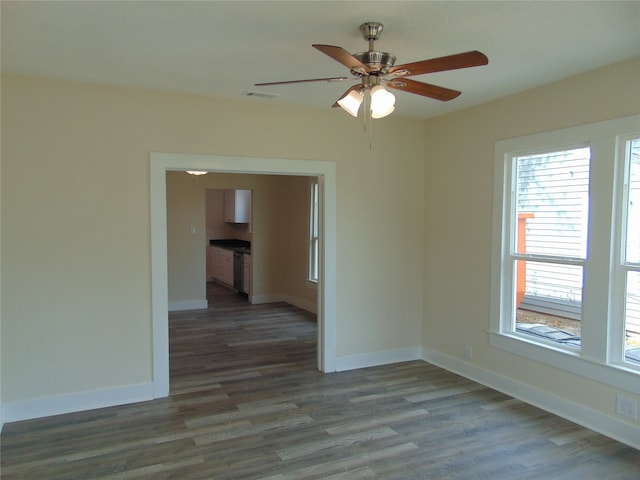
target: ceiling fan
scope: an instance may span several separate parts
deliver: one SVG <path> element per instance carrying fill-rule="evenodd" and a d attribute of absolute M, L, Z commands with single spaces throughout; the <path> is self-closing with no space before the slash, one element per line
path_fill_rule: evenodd
<path fill-rule="evenodd" d="M 448 102 L 460 95 L 460 91 L 412 80 L 406 77 L 451 70 L 479 66 L 488 64 L 488 58 L 478 50 L 394 66 L 396 58 L 393 54 L 374 50 L 374 43 L 380 36 L 384 26 L 378 22 L 366 22 L 359 27 L 364 37 L 369 43 L 369 51 L 351 54 L 339 46 L 312 44 L 313 47 L 337 61 L 349 69 L 352 76 L 360 79 L 360 83 L 352 86 L 334 103 L 333 107 L 340 106 L 356 118 L 361 102 L 366 98 L 365 93 L 369 91 L 371 118 L 381 118 L 389 114 L 394 110 L 395 98 L 385 87 Z M 258 83 L 254 86 L 266 86 L 312 82 L 332 82 L 348 80 L 351 78 L 344 76 L 298 80 Z"/>

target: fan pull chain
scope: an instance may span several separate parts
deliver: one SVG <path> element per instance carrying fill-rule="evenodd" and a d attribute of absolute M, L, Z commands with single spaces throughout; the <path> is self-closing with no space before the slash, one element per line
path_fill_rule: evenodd
<path fill-rule="evenodd" d="M 372 131 L 373 123 L 371 114 L 370 109 L 368 114 L 369 120 L 369 143 L 370 151 L 372 151 L 372 136 L 373 138 Z"/>
<path fill-rule="evenodd" d="M 370 106 L 370 96 L 366 90 L 365 92 L 364 97 L 363 128 L 363 132 L 369 134 L 369 144 L 370 152 L 372 149 L 372 120 Z M 369 128 L 367 128 L 367 121 L 369 125 Z"/>
<path fill-rule="evenodd" d="M 369 102 L 368 96 L 366 90 L 365 90 L 364 94 L 363 125 L 363 132 L 366 133 L 367 131 L 367 113 L 369 110 L 368 104 Z"/>

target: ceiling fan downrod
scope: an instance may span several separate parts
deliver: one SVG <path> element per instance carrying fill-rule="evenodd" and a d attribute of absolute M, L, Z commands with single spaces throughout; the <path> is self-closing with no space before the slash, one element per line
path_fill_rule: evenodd
<path fill-rule="evenodd" d="M 376 22 L 364 22 L 359 28 L 363 35 L 364 39 L 369 42 L 369 50 L 373 50 L 373 42 L 379 39 L 381 33 L 383 29 L 383 24 Z"/>
<path fill-rule="evenodd" d="M 386 73 L 395 63 L 396 57 L 390 53 L 374 51 L 374 42 L 378 40 L 383 29 L 383 24 L 376 22 L 366 22 L 359 26 L 365 40 L 369 41 L 369 51 L 357 53 L 352 56 L 371 69 L 367 74 L 375 76 Z M 363 73 L 353 69 L 352 74 L 362 77 Z"/>

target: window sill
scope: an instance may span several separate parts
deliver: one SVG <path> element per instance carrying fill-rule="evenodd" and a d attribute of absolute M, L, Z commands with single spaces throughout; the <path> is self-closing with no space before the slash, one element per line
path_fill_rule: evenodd
<path fill-rule="evenodd" d="M 532 341 L 527 339 L 520 335 L 489 331 L 489 342 L 492 347 L 556 368 L 635 394 L 640 394 L 640 382 L 638 378 L 639 372 L 633 369 L 622 366 L 603 364 L 584 358 L 578 352 Z"/>

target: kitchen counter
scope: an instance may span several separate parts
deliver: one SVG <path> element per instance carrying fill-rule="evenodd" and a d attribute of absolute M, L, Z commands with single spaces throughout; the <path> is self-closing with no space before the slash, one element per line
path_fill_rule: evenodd
<path fill-rule="evenodd" d="M 251 280 L 250 274 L 251 262 L 251 242 L 249 241 L 234 239 L 210 239 L 211 253 L 210 259 L 212 263 L 211 268 L 212 276 L 215 281 L 227 286 L 243 295 L 249 295 Z"/>
<path fill-rule="evenodd" d="M 210 245 L 213 246 L 223 248 L 235 251 L 240 253 L 249 254 L 251 253 L 251 242 L 249 241 L 234 239 L 210 239 Z"/>

